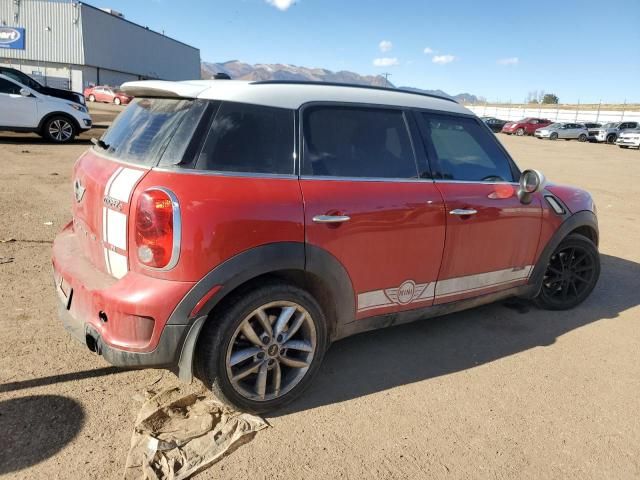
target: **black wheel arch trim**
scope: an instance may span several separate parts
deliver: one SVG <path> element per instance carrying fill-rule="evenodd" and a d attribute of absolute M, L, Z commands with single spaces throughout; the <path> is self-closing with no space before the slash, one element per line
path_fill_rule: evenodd
<path fill-rule="evenodd" d="M 591 211 L 585 210 L 573 214 L 564 221 L 553 235 L 543 250 L 530 276 L 529 284 L 534 286 L 531 297 L 537 296 L 542 286 L 544 276 L 550 259 L 553 253 L 562 241 L 572 232 L 580 228 L 585 227 L 592 229 L 595 233 L 595 245 L 598 246 L 599 238 L 599 230 L 596 215 Z"/>
<path fill-rule="evenodd" d="M 220 290 L 202 306 L 198 314 L 204 315 L 211 311 L 233 290 L 259 276 L 280 271 L 298 271 L 318 278 L 329 291 L 335 312 L 327 312 L 334 315 L 336 323 L 347 323 L 355 319 L 355 295 L 349 275 L 343 265 L 331 254 L 322 248 L 301 242 L 278 242 L 252 248 L 236 255 L 216 267 L 197 282 L 172 312 L 167 324 L 192 324 L 195 318 L 191 318 L 191 313 L 199 301 L 215 286 L 221 286 Z"/>
<path fill-rule="evenodd" d="M 41 132 L 45 125 L 51 118 L 56 116 L 60 116 L 65 118 L 71 122 L 75 129 L 75 133 L 78 134 L 82 129 L 82 128 L 73 116 L 67 113 L 63 112 L 52 112 L 45 115 L 40 121 L 36 130 Z"/>

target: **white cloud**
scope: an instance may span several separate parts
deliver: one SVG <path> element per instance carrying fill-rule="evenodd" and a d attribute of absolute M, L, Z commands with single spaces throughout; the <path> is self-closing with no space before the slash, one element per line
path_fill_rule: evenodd
<path fill-rule="evenodd" d="M 291 7 L 295 2 L 295 0 L 266 0 L 267 3 L 273 6 L 282 11 L 285 11 Z"/>
<path fill-rule="evenodd" d="M 385 57 L 381 58 L 377 58 L 373 60 L 373 65 L 377 67 L 386 67 L 399 65 L 399 62 L 397 58 L 393 57 Z"/>
<path fill-rule="evenodd" d="M 390 51 L 393 47 L 392 41 L 384 40 L 379 43 L 379 48 L 382 53 Z"/>
<path fill-rule="evenodd" d="M 448 54 L 444 55 L 436 55 L 432 57 L 432 62 L 438 64 L 445 64 L 453 62 L 456 58 L 455 56 Z"/>
<path fill-rule="evenodd" d="M 428 55 L 433 54 L 435 53 L 433 49 L 429 47 L 426 47 L 424 50 L 424 54 Z"/>
<path fill-rule="evenodd" d="M 518 57 L 507 57 L 509 58 L 504 58 L 497 60 L 497 64 L 502 65 L 516 65 L 520 62 Z"/>

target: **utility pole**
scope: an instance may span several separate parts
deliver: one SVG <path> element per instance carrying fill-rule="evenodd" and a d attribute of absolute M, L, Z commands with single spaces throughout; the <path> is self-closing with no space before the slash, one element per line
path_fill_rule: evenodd
<path fill-rule="evenodd" d="M 388 77 L 392 75 L 392 74 L 388 72 L 381 73 L 383 74 L 381 75 L 385 77 L 385 87 L 388 87 L 389 85 Z"/>

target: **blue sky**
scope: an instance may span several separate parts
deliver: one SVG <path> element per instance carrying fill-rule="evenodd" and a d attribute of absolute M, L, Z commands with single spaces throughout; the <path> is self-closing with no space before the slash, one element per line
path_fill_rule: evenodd
<path fill-rule="evenodd" d="M 128 19 L 200 48 L 202 60 L 216 62 L 236 59 L 250 63 L 284 63 L 335 70 L 349 70 L 364 74 L 392 73 L 390 79 L 395 85 L 442 90 L 452 94 L 468 92 L 491 100 L 522 102 L 530 91 L 539 90 L 556 93 L 563 102 L 640 102 L 640 0 L 619 0 L 613 3 L 589 0 L 536 0 L 532 1 L 460 0 L 437 1 L 414 0 L 181 0 L 108 0 L 108 6 L 122 12 Z M 88 1 L 95 6 L 102 6 L 95 0 Z"/>

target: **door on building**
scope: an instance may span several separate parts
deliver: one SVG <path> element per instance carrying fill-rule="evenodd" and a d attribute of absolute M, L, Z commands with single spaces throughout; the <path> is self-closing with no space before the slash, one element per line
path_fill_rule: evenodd
<path fill-rule="evenodd" d="M 23 87 L 21 85 L 5 79 L 0 78 L 0 126 L 11 127 L 32 128 L 37 126 L 38 117 L 37 114 L 37 98 L 34 96 L 25 96 L 21 95 L 20 91 Z"/>

